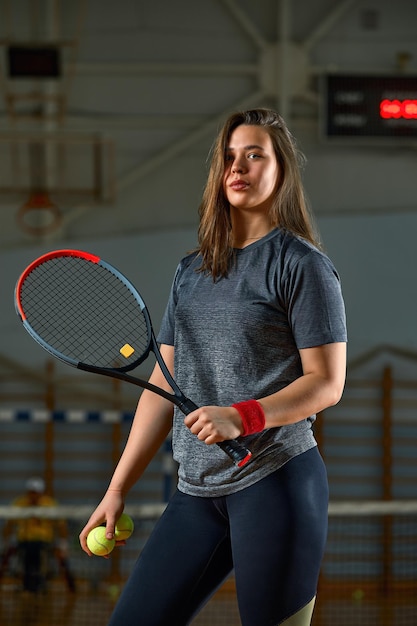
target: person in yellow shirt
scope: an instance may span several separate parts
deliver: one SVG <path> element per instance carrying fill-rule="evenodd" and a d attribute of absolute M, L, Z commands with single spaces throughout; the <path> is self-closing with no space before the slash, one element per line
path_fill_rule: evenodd
<path fill-rule="evenodd" d="M 55 555 L 66 579 L 68 587 L 73 592 L 75 588 L 74 579 L 68 567 L 68 559 L 67 526 L 65 520 L 50 519 L 34 515 L 29 517 L 9 520 L 5 526 L 3 531 L 5 543 L 15 547 L 23 568 L 23 587 L 25 591 L 36 592 L 44 590 L 48 568 L 48 560 L 51 554 Z M 45 481 L 39 477 L 32 477 L 27 480 L 25 493 L 14 500 L 12 505 L 16 507 L 57 507 L 57 501 L 45 492 Z"/>

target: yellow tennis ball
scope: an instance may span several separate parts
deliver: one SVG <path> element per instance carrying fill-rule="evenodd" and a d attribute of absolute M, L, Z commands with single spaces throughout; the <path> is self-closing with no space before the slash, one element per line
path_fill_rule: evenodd
<path fill-rule="evenodd" d="M 110 554 L 113 549 L 115 545 L 115 539 L 106 539 L 106 529 L 103 525 L 95 528 L 90 531 L 87 537 L 87 545 L 92 553 L 98 556 L 104 556 Z"/>
<path fill-rule="evenodd" d="M 134 524 L 132 519 L 128 514 L 123 513 L 117 521 L 115 527 L 115 537 L 116 541 L 128 539 L 131 535 L 134 529 Z"/>

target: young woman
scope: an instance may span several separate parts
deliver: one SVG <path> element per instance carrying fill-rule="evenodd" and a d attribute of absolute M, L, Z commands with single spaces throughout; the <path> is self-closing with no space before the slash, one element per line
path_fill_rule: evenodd
<path fill-rule="evenodd" d="M 179 465 L 178 487 L 137 561 L 110 621 L 110 626 L 185 626 L 234 569 L 242 626 L 307 626 L 311 621 L 327 529 L 328 484 L 325 469 L 311 429 L 316 413 L 338 402 L 344 387 L 346 363 L 346 323 L 339 279 L 335 268 L 316 242 L 304 195 L 300 172 L 301 155 L 282 118 L 272 110 L 258 109 L 234 114 L 227 120 L 214 145 L 210 170 L 200 209 L 199 247 L 179 263 L 158 338 L 163 356 L 182 390 L 201 407 L 185 417 L 167 401 L 145 390 L 141 396 L 127 443 L 104 497 L 80 535 L 82 548 L 87 552 L 86 537 L 90 529 L 106 521 L 108 537 L 113 536 L 115 521 L 123 510 L 125 498 L 167 436 L 173 428 L 173 454 Z M 238 437 L 253 453 L 250 463 L 237 468 L 215 443 Z M 150 380 L 161 387 L 167 385 L 157 365 Z"/>

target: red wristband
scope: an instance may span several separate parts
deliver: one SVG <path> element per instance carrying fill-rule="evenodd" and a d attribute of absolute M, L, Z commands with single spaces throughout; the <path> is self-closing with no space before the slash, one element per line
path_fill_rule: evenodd
<path fill-rule="evenodd" d="M 265 415 L 262 407 L 257 400 L 252 399 L 247 401 L 240 402 L 232 405 L 239 413 L 242 419 L 243 431 L 242 436 L 253 434 L 260 432 L 265 429 Z"/>

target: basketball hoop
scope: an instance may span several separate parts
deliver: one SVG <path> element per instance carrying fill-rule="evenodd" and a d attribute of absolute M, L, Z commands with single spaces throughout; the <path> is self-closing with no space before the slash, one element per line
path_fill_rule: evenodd
<path fill-rule="evenodd" d="M 34 237 L 41 237 L 56 232 L 63 227 L 69 214 L 81 207 L 86 208 L 113 204 L 115 196 L 114 147 L 113 141 L 93 133 L 80 133 L 37 131 L 0 132 L 0 202 L 14 207 L 15 218 L 20 230 Z"/>
<path fill-rule="evenodd" d="M 17 221 L 22 230 L 32 235 L 41 235 L 48 234 L 57 230 L 61 224 L 62 216 L 58 206 L 51 201 L 49 194 L 45 191 L 32 191 L 27 201 L 19 209 L 17 215 Z"/>

